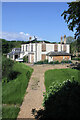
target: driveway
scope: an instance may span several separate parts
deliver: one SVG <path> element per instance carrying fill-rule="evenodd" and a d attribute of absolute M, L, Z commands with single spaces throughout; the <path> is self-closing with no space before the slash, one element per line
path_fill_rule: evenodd
<path fill-rule="evenodd" d="M 60 64 L 58 65 L 35 65 L 25 64 L 33 68 L 34 70 L 30 79 L 27 90 L 26 89 L 26 93 L 22 104 L 20 108 L 20 112 L 19 113 L 18 118 L 34 118 L 31 111 L 33 110 L 31 109 L 37 109 L 37 110 L 44 107 L 42 107 L 43 96 L 43 92 L 45 92 L 44 79 L 44 74 L 46 70 L 52 69 L 56 69 L 67 68 L 67 64 L 65 65 Z"/>

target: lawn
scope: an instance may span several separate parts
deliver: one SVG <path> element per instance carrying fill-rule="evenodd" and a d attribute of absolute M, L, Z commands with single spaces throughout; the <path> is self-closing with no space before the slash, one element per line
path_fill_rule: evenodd
<path fill-rule="evenodd" d="M 51 87 L 52 82 L 53 82 L 57 83 L 55 82 L 62 83 L 64 81 L 68 80 L 67 79 L 72 81 L 74 77 L 74 80 L 80 82 L 80 78 L 79 80 L 80 76 L 79 78 L 80 72 L 80 71 L 76 70 L 77 69 L 73 69 L 67 68 L 69 69 L 59 69 L 49 70 L 45 72 L 45 82 L 46 92 L 48 89 L 50 85 Z"/>
<path fill-rule="evenodd" d="M 11 106 L 5 106 L 4 108 L 3 106 L 3 111 L 2 116 L 3 120 L 9 120 L 7 119 L 11 120 L 15 120 L 14 119 L 16 120 L 18 114 L 20 110 L 20 108 L 19 107 Z"/>
<path fill-rule="evenodd" d="M 33 69 L 28 66 L 24 65 L 26 64 L 20 63 L 15 63 L 13 67 L 13 71 L 14 70 L 20 73 L 21 74 L 18 74 L 17 78 L 13 80 L 12 80 L 9 82 L 2 85 L 2 102 L 3 104 L 14 105 L 20 106 L 22 103 L 26 90 L 26 88 L 27 88 L 30 77 L 33 71 Z M 3 110 L 3 117 L 6 116 L 4 117 L 10 118 L 14 116 L 16 117 L 16 116 L 19 111 L 19 107 L 10 106 L 8 107 L 4 106 L 2 112 Z M 7 111 L 8 109 L 8 113 L 6 115 L 5 111 Z M 10 117 L 9 115 L 10 113 Z"/>

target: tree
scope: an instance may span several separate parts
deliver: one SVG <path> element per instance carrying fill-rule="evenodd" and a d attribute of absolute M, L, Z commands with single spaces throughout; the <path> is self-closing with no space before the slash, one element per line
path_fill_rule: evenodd
<path fill-rule="evenodd" d="M 75 34 L 75 38 L 76 38 L 80 37 L 80 0 L 79 2 L 75 2 L 67 3 L 69 5 L 68 8 L 69 6 L 68 10 L 63 12 L 61 16 L 65 16 L 64 17 L 65 22 L 67 22 L 69 30 L 73 30 L 72 31 L 75 29 L 76 30 Z"/>
<path fill-rule="evenodd" d="M 76 40 L 71 36 L 68 36 L 66 41 L 69 45 L 70 44 Z"/>

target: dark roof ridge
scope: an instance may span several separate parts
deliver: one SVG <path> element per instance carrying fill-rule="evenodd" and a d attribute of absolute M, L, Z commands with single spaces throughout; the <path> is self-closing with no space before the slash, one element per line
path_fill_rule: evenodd
<path fill-rule="evenodd" d="M 48 53 L 45 55 L 50 56 L 61 56 L 62 54 L 62 56 L 66 55 L 71 56 L 71 54 L 63 51 L 55 52 L 56 51 L 52 51 Z"/>

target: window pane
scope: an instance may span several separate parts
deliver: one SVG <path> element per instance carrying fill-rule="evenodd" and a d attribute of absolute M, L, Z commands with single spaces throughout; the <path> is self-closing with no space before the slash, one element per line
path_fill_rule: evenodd
<path fill-rule="evenodd" d="M 27 50 L 27 44 L 26 46 L 26 52 Z"/>
<path fill-rule="evenodd" d="M 31 46 L 31 52 L 33 52 L 33 43 Z"/>

